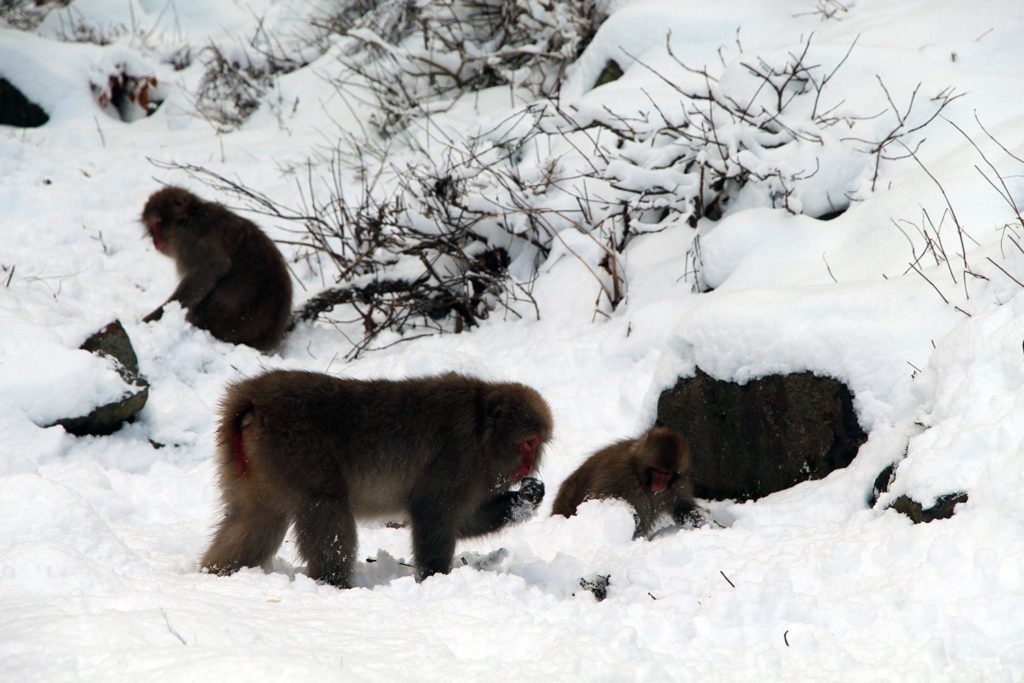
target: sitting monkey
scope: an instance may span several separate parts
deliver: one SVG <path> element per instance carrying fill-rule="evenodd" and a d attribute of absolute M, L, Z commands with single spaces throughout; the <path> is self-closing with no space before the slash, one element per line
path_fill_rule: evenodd
<path fill-rule="evenodd" d="M 284 260 L 274 243 L 252 222 L 233 213 L 219 204 L 205 201 L 182 188 L 166 187 L 150 195 L 142 214 L 142 221 L 157 250 L 175 260 L 181 281 L 169 299 L 143 319 L 147 322 L 160 319 L 167 303 L 177 301 L 186 309 L 188 322 L 227 342 L 247 345 L 265 351 L 273 349 L 283 338 L 289 322 L 292 294 L 291 280 Z"/>

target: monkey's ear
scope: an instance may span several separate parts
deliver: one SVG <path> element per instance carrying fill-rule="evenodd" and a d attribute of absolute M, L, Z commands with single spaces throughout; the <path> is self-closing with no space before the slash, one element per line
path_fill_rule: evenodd
<path fill-rule="evenodd" d="M 510 405 L 510 401 L 508 396 L 501 392 L 493 392 L 486 398 L 485 405 L 485 414 L 488 420 L 492 422 L 499 421 L 507 417 L 509 413 Z"/>

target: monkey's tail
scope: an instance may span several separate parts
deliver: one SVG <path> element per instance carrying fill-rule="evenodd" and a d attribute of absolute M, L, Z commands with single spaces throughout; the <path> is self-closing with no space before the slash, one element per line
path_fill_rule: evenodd
<path fill-rule="evenodd" d="M 245 441 L 245 427 L 251 422 L 254 406 L 251 400 L 236 388 L 230 390 L 223 403 L 220 424 L 218 432 L 218 444 L 222 457 L 222 466 L 225 472 L 234 471 L 239 476 L 247 476 L 249 469 L 249 465 Z"/>

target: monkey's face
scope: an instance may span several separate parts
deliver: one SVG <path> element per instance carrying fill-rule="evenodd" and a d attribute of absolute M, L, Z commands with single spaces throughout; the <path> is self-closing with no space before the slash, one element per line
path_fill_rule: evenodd
<path fill-rule="evenodd" d="M 635 456 L 640 465 L 640 476 L 646 489 L 653 494 L 663 493 L 676 485 L 681 479 L 689 476 L 690 460 L 687 441 L 678 433 L 666 428 L 654 428 L 636 443 Z"/>
<path fill-rule="evenodd" d="M 514 471 L 512 475 L 512 482 L 514 483 L 519 481 L 533 471 L 537 464 L 544 439 L 541 435 L 533 435 L 520 442 L 518 448 L 520 456 L 520 462 L 518 467 Z"/>
<path fill-rule="evenodd" d="M 142 214 L 142 221 L 148 237 L 153 241 L 154 246 L 160 253 L 174 257 L 177 241 L 175 233 L 179 225 L 188 220 L 194 197 L 185 190 L 175 187 L 166 187 L 152 194 L 147 201 Z"/>
<path fill-rule="evenodd" d="M 645 476 L 647 481 L 646 487 L 651 493 L 658 494 L 662 493 L 669 489 L 679 478 L 679 473 L 656 467 L 648 467 Z"/>
<path fill-rule="evenodd" d="M 552 417 L 546 402 L 534 389 L 521 385 L 506 385 L 488 400 L 488 437 L 494 458 L 496 486 L 500 488 L 519 481 L 535 471 L 539 465 L 544 445 L 550 438 L 552 431 Z"/>
<path fill-rule="evenodd" d="M 167 245 L 164 230 L 163 222 L 160 217 L 152 214 L 148 215 L 144 214 L 142 219 L 148 235 L 159 253 L 167 254 Z"/>

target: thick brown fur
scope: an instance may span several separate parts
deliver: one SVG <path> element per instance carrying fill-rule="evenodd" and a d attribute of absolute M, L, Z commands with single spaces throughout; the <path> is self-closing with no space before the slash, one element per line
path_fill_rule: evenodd
<path fill-rule="evenodd" d="M 187 321 L 226 342 L 248 345 L 261 350 L 270 350 L 279 344 L 287 328 L 291 309 L 292 285 L 283 257 L 272 241 L 252 222 L 233 213 L 219 204 L 208 202 L 181 188 L 166 187 L 150 195 L 142 214 L 142 221 L 157 250 L 174 259 L 181 279 L 179 285 L 166 302 L 143 319 L 147 322 L 161 318 L 166 303 L 177 300 L 187 311 Z"/>
<path fill-rule="evenodd" d="M 690 476 L 690 459 L 688 445 L 683 436 L 674 430 L 663 427 L 654 427 L 639 438 L 616 442 L 596 452 L 562 483 L 551 511 L 553 515 L 572 516 L 585 500 L 615 498 L 625 500 L 634 508 L 637 518 L 636 537 L 650 534 L 659 518 L 668 514 L 678 523 L 683 523 L 686 514 L 694 509 Z M 659 492 L 652 490 L 652 483 L 659 475 L 667 484 L 667 489 Z M 657 475 L 658 469 L 667 474 Z"/>
<path fill-rule="evenodd" d="M 529 515 L 543 498 L 543 485 L 535 479 L 524 480 L 519 491 L 507 489 L 539 464 L 542 447 L 552 434 L 552 416 L 544 399 L 533 389 L 517 383 L 493 383 L 454 374 L 399 381 L 339 379 L 325 374 L 291 371 L 272 371 L 230 386 L 223 401 L 219 431 L 218 466 L 225 511 L 212 543 L 200 564 L 205 570 L 226 575 L 242 567 L 264 565 L 277 550 L 290 523 L 295 523 L 298 550 L 311 577 L 343 587 L 349 586 L 357 543 L 355 519 L 405 512 L 410 516 L 418 579 L 450 569 L 457 538 L 486 534 Z"/>

